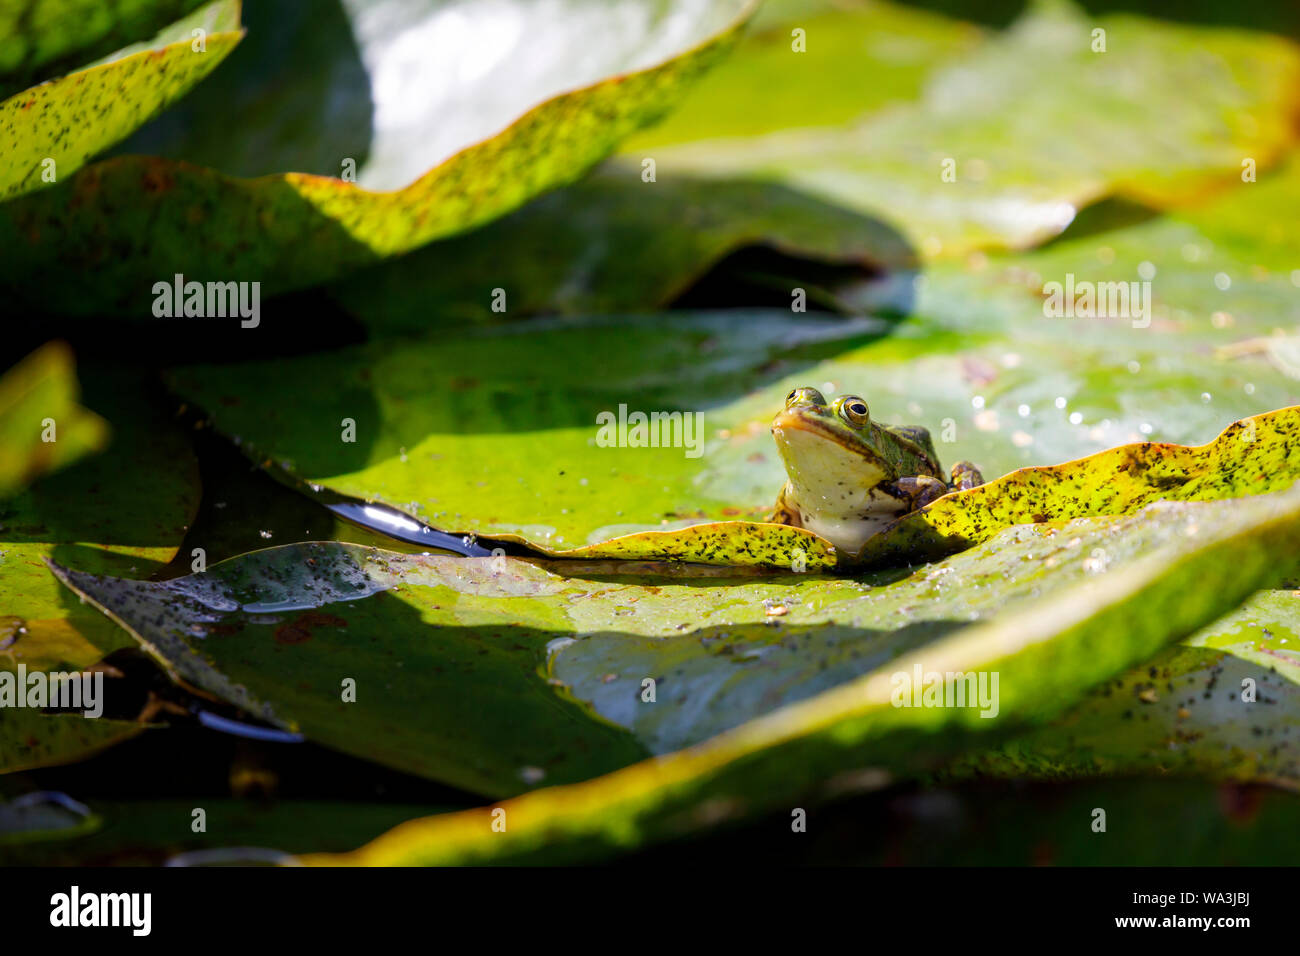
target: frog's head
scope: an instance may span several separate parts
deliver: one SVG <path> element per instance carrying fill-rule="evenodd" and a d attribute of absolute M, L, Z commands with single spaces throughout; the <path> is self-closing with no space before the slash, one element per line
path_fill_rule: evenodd
<path fill-rule="evenodd" d="M 804 387 L 790 391 L 783 410 L 773 419 L 772 430 L 795 495 L 805 507 L 838 511 L 866 506 L 872 500 L 872 490 L 905 475 L 916 474 L 925 453 L 906 438 L 871 420 L 867 402 L 859 396 L 845 395 L 829 403 L 816 388 Z"/>

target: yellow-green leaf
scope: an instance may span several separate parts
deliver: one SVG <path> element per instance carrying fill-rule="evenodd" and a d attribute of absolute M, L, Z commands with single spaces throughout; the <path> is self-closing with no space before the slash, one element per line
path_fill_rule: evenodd
<path fill-rule="evenodd" d="M 240 41 L 239 0 L 218 0 L 164 30 L 152 43 L 128 48 L 99 64 L 24 91 L 0 103 L 0 199 L 45 188 L 68 178 L 90 158 L 117 143 L 208 75 Z M 27 236 L 29 242 L 40 242 L 40 232 Z"/>
<path fill-rule="evenodd" d="M 1228 502 L 1166 505 L 1165 541 L 1151 550 L 1141 540 L 1159 520 L 1150 514 L 1114 520 L 1120 549 L 1131 561 L 1114 573 L 1089 574 L 1021 610 L 986 623 L 957 629 L 843 685 L 750 722 L 692 747 L 581 784 L 543 789 L 485 808 L 409 822 L 350 855 L 308 857 L 306 862 L 378 865 L 434 865 L 495 862 L 559 862 L 598 857 L 778 807 L 794 807 L 818 798 L 810 784 L 821 781 L 832 791 L 881 786 L 900 770 L 906 773 L 945 749 L 971 744 L 982 734 L 1021 721 L 1039 722 L 1058 712 L 1084 688 L 1108 679 L 1218 616 L 1296 560 L 1292 543 L 1300 527 L 1300 487 L 1277 494 Z M 998 673 L 998 714 L 986 719 L 974 706 L 906 706 L 896 674 Z M 503 812 L 506 827 L 493 826 Z"/>
<path fill-rule="evenodd" d="M 98 416 L 78 405 L 78 389 L 71 350 L 63 343 L 50 343 L 22 360 L 0 378 L 0 499 L 15 493 L 41 474 L 55 470 L 103 446 L 108 438 L 107 424 Z"/>
<path fill-rule="evenodd" d="M 0 5 L 0 75 L 5 93 L 16 91 L 41 78 L 68 71 L 102 55 L 149 37 L 201 4 L 204 0 L 131 0 L 127 3 L 95 0 L 8 0 Z"/>
<path fill-rule="evenodd" d="M 607 4 L 582 0 L 561 23 L 517 1 L 506 10 L 514 45 L 528 56 L 451 44 L 459 31 L 481 36 L 501 27 L 498 10 L 426 1 L 414 5 L 355 0 L 342 27 L 355 34 L 367 69 L 357 77 L 375 101 L 372 138 L 333 155 L 330 169 L 274 169 L 250 178 L 194 163 L 209 152 L 232 154 L 237 165 L 247 158 L 221 129 L 203 146 L 187 139 L 162 157 L 118 156 L 93 165 L 65 186 L 0 206 L 0 243 L 17 251 L 0 264 L 0 284 L 14 286 L 20 296 L 41 287 L 40 306 L 50 311 L 151 316 L 153 283 L 176 274 L 262 282 L 262 295 L 307 286 L 492 220 L 547 189 L 573 182 L 633 131 L 665 114 L 685 86 L 725 55 L 755 7 L 755 0 L 728 0 L 716 5 L 641 3 L 646 21 L 595 61 L 590 58 L 590 30 L 618 30 Z M 297 145 L 293 125 L 305 108 L 274 83 L 270 94 L 257 93 L 252 103 L 272 111 L 274 123 L 248 142 Z M 211 109 L 181 125 L 207 136 L 213 127 Z M 424 53 L 432 26 L 448 49 Z M 316 158 L 334 147 L 329 139 L 304 145 Z M 235 97 L 244 78 L 223 73 L 212 82 L 232 84 Z M 527 32 L 555 30 L 547 43 Z M 233 118 L 246 130 L 252 119 L 238 114 Z M 311 105 L 328 115 L 330 99 Z M 274 67 L 276 50 L 261 58 Z M 307 13 L 305 29 L 321 19 Z"/>
<path fill-rule="evenodd" d="M 1200 447 L 1148 442 L 1127 445 L 1054 466 L 1022 468 L 977 488 L 950 494 L 904 518 L 866 543 L 858 559 L 870 564 L 924 560 L 982 542 L 1007 526 L 1031 522 L 1060 521 L 1083 516 L 1129 514 L 1158 499 L 1181 501 L 1216 500 L 1266 493 L 1288 487 L 1300 478 L 1300 406 L 1294 406 L 1235 422 L 1213 441 Z"/>

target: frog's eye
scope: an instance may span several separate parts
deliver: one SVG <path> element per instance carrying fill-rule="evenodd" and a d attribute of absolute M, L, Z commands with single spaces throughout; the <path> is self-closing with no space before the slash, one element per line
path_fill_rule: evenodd
<path fill-rule="evenodd" d="M 845 396 L 838 401 L 840 416 L 851 424 L 858 425 L 863 424 L 869 420 L 869 409 L 865 401 L 859 397 L 853 396 Z"/>
<path fill-rule="evenodd" d="M 809 404 L 823 406 L 827 403 L 825 398 L 817 389 L 809 387 L 794 388 L 786 397 L 786 406 Z"/>

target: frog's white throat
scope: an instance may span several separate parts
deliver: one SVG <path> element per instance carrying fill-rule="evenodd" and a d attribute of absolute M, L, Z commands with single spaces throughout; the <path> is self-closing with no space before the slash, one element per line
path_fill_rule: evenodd
<path fill-rule="evenodd" d="M 774 429 L 774 436 L 785 463 L 789 482 L 786 502 L 797 506 L 804 527 L 828 540 L 838 548 L 852 552 L 858 552 L 866 540 L 883 529 L 907 509 L 907 502 L 884 491 L 881 486 L 890 478 L 877 463 L 813 432 L 795 428 Z"/>

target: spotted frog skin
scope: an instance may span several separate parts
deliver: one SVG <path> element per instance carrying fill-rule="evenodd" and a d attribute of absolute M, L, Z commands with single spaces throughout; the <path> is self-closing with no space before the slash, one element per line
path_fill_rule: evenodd
<path fill-rule="evenodd" d="M 791 390 L 783 410 L 773 420 L 772 431 L 789 479 L 779 494 L 770 521 L 808 529 L 850 554 L 859 552 L 866 540 L 902 516 L 920 508 L 953 490 L 972 488 L 984 482 L 980 472 L 969 462 L 959 462 L 945 479 L 928 430 L 917 426 L 889 426 L 871 420 L 867 403 L 858 396 L 842 396 L 829 403 L 816 388 L 804 387 Z"/>

